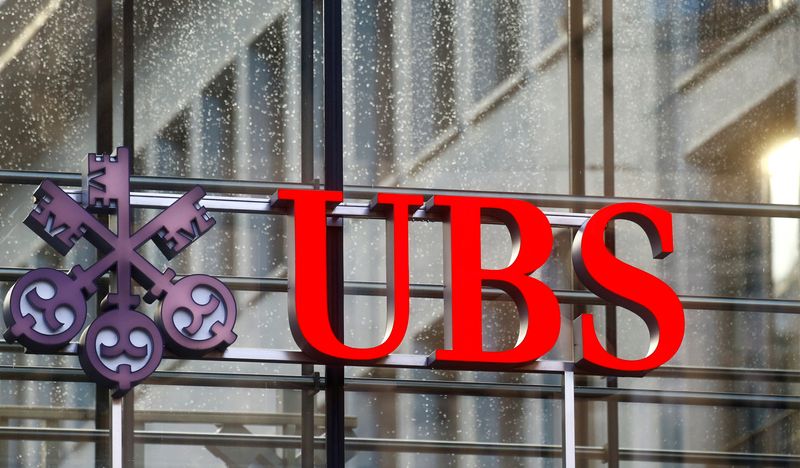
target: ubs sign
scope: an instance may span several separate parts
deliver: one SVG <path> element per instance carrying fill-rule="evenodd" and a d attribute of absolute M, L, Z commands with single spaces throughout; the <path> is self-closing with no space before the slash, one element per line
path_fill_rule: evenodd
<path fill-rule="evenodd" d="M 77 351 L 82 368 L 92 379 L 111 388 L 118 397 L 155 371 L 165 348 L 179 357 L 198 358 L 214 350 L 223 350 L 235 341 L 236 304 L 230 290 L 215 277 L 197 274 L 177 279 L 172 268 L 162 272 L 137 251 L 151 240 L 169 260 L 213 227 L 214 221 L 199 203 L 206 192 L 197 186 L 141 228 L 132 232 L 129 188 L 130 160 L 128 149 L 119 147 L 115 155 L 90 154 L 84 172 L 81 205 L 48 179 L 35 191 L 36 206 L 23 222 L 63 256 L 83 237 L 97 249 L 99 260 L 86 269 L 77 264 L 67 273 L 47 268 L 32 270 L 19 279 L 7 293 L 3 309 L 7 342 L 17 341 L 33 352 L 49 353 L 63 348 L 83 330 L 87 316 L 86 301 L 98 292 L 98 279 L 112 270 L 115 289 L 101 302 L 102 313 L 81 333 Z M 447 349 L 438 350 L 429 359 L 430 366 L 507 370 L 536 361 L 553 347 L 560 333 L 560 310 L 554 292 L 531 275 L 546 262 L 553 245 L 552 229 L 545 215 L 529 202 L 511 199 L 435 195 L 427 200 L 418 195 L 380 193 L 369 208 L 387 221 L 387 328 L 382 343 L 370 348 L 350 347 L 338 339 L 331 326 L 328 311 L 327 225 L 331 209 L 343 201 L 343 192 L 281 189 L 270 200 L 270 209 L 286 212 L 292 224 L 289 264 L 289 317 L 292 336 L 305 354 L 321 363 L 368 364 L 385 358 L 398 348 L 406 333 L 409 320 L 409 215 L 422 207 L 444 221 L 445 302 Z M 576 319 L 576 365 L 590 372 L 623 375 L 641 375 L 665 363 L 678 351 L 684 335 L 684 313 L 677 295 L 665 282 L 616 258 L 605 246 L 604 230 L 615 219 L 627 219 L 639 225 L 647 235 L 655 258 L 662 258 L 673 251 L 671 215 L 662 209 L 639 203 L 620 203 L 600 209 L 583 224 L 573 241 L 572 256 L 575 272 L 587 289 L 609 302 L 629 309 L 643 319 L 649 329 L 650 349 L 641 359 L 623 359 L 606 351 L 596 336 L 592 315 L 584 314 Z M 510 295 L 520 314 L 518 341 L 512 349 L 485 352 L 482 339 L 482 287 L 496 287 Z M 488 218 L 507 227 L 512 235 L 513 253 L 508 267 L 490 270 L 481 266 L 481 224 Z M 162 303 L 153 320 L 137 310 L 141 297 L 132 293 L 132 280 L 144 288 L 144 301 Z M 115 214 L 117 229 L 113 232 L 93 214 Z"/>

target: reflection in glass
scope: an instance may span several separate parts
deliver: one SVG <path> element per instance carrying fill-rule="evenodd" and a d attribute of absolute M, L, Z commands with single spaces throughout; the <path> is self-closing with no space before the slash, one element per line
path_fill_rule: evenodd
<path fill-rule="evenodd" d="M 791 205 L 796 205 L 800 203 L 800 138 L 794 138 L 781 144 L 767 155 L 766 164 L 769 180 L 769 195 L 771 203 Z M 797 265 L 800 254 L 800 220 L 792 218 L 772 218 L 771 223 L 771 243 L 772 281 L 777 294 L 781 295 L 787 290 L 789 285 L 795 286 L 797 282 L 792 276 L 797 276 Z"/>
<path fill-rule="evenodd" d="M 343 65 L 345 182 L 351 184 L 491 190 L 542 191 L 562 193 L 567 191 L 566 87 L 566 36 L 562 26 L 565 1 L 522 2 L 514 0 L 474 3 L 445 0 L 430 2 L 393 2 L 378 0 L 354 0 L 343 3 Z"/>
<path fill-rule="evenodd" d="M 776 142 L 796 135 L 797 105 L 795 51 L 798 39 L 793 19 L 796 2 L 774 3 L 763 0 L 685 2 L 681 4 L 628 0 L 614 4 L 614 137 L 616 192 L 618 196 L 648 197 L 769 203 L 769 190 L 763 177 L 762 157 Z M 587 127 L 602 131 L 602 117 L 599 105 L 586 109 Z M 599 61 L 594 72 L 587 72 L 587 89 L 601 89 Z M 587 34 L 587 50 L 600 52 L 601 34 L 597 31 Z M 602 167 L 599 146 L 587 147 L 598 168 Z M 603 175 L 590 167 L 589 174 L 597 179 Z M 586 138 L 600 142 L 599 134 Z M 590 2 L 596 10 L 600 1 Z M 601 183 L 589 184 L 599 190 Z"/>
<path fill-rule="evenodd" d="M 267 180 L 297 180 L 299 170 L 299 1 L 249 2 L 238 0 L 218 2 L 148 0 L 135 3 L 135 107 L 135 153 L 156 164 L 165 154 L 181 163 L 167 162 L 162 174 L 203 178 Z M 144 162 L 136 169 L 150 167 Z"/>

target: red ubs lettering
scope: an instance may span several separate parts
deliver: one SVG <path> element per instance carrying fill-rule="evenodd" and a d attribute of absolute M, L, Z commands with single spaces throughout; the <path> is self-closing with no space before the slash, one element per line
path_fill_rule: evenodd
<path fill-rule="evenodd" d="M 272 205 L 289 211 L 293 232 L 289 255 L 289 316 L 292 335 L 304 353 L 323 362 L 367 363 L 387 356 L 399 346 L 405 335 L 409 320 L 409 216 L 421 206 L 440 216 L 444 223 L 444 284 L 446 349 L 436 350 L 431 364 L 475 369 L 514 367 L 535 361 L 552 348 L 560 333 L 560 313 L 557 300 L 551 289 L 531 275 L 546 262 L 553 244 L 552 229 L 545 215 L 535 206 L 525 201 L 512 199 L 436 195 L 426 201 L 419 195 L 379 194 L 371 207 L 387 219 L 387 324 L 384 338 L 377 346 L 366 348 L 348 346 L 337 338 L 330 325 L 327 300 L 326 229 L 329 210 L 343 200 L 343 192 L 314 190 L 282 190 L 274 195 Z M 604 237 L 606 227 L 615 219 L 629 220 L 641 227 L 647 235 L 655 258 L 663 258 L 673 251 L 671 213 L 646 204 L 620 203 L 600 209 L 580 228 L 573 243 L 572 258 L 577 276 L 587 289 L 612 304 L 627 308 L 643 319 L 649 330 L 650 348 L 646 356 L 639 359 L 623 359 L 606 351 L 596 336 L 592 314 L 584 313 L 576 318 L 577 366 L 595 372 L 623 375 L 641 375 L 667 362 L 679 349 L 684 333 L 684 315 L 682 305 L 673 290 L 663 281 L 616 258 L 606 247 Z M 511 297 L 520 313 L 520 327 L 517 342 L 513 348 L 499 351 L 483 350 L 481 289 L 484 285 L 499 288 Z M 512 237 L 513 250 L 510 265 L 500 269 L 486 269 L 481 266 L 481 221 L 489 217 L 506 226 Z"/>

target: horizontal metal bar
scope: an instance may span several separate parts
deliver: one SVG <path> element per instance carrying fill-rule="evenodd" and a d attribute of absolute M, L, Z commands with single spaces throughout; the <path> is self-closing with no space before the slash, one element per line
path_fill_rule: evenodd
<path fill-rule="evenodd" d="M 613 397 L 624 403 L 668 404 L 679 405 L 733 407 L 754 407 L 776 409 L 800 409 L 800 396 L 720 392 L 711 392 L 660 390 L 602 387 L 580 387 L 576 389 L 576 397 L 594 399 L 603 399 Z"/>
<path fill-rule="evenodd" d="M 184 191 L 189 190 L 197 185 L 203 186 L 207 192 L 215 193 L 268 195 L 280 188 L 300 188 L 311 189 L 315 188 L 313 184 L 306 184 L 286 182 L 275 182 L 244 180 L 207 179 L 197 178 L 169 177 L 137 176 L 135 175 L 130 178 L 132 190 Z M 49 179 L 62 186 L 80 187 L 82 183 L 82 176 L 78 173 L 71 173 L 36 171 L 22 171 L 0 170 L 0 183 L 38 185 L 45 179 Z"/>
<path fill-rule="evenodd" d="M 221 352 L 217 351 L 208 353 L 197 360 L 214 361 L 271 363 L 284 364 L 325 364 L 308 356 L 301 351 L 280 349 L 258 348 L 230 347 Z M 383 358 L 366 362 L 352 362 L 347 365 L 392 368 L 430 369 L 437 367 L 430 364 L 428 356 L 415 354 L 391 354 Z M 551 360 L 540 360 L 521 366 L 507 369 L 513 372 L 558 373 L 573 369 L 575 365 L 571 362 Z M 73 342 L 55 352 L 46 354 L 77 355 L 78 344 Z M 164 358 L 185 360 L 187 358 L 164 352 Z M 450 369 L 455 369 L 460 367 L 446 367 Z M 472 369 L 467 366 L 462 369 Z"/>
<path fill-rule="evenodd" d="M 679 299 L 685 309 L 732 311 L 744 311 L 766 313 L 800 313 L 800 300 L 786 300 L 782 299 L 679 295 Z M 218 277 L 232 289 L 272 292 L 288 292 L 288 280 L 280 278 L 228 277 Z M 553 290 L 557 300 L 563 304 L 590 305 L 606 305 L 605 301 L 588 291 L 570 290 Z M 386 297 L 386 284 L 378 282 L 345 281 L 345 294 L 350 295 Z M 417 298 L 443 299 L 444 285 L 424 284 L 410 284 L 410 297 Z M 484 286 L 482 295 L 484 300 L 511 300 L 507 294 L 499 289 Z M 2 277 L 2 270 L 0 270 L 0 280 Z"/>
<path fill-rule="evenodd" d="M 202 424 L 236 424 L 270 426 L 281 426 L 292 425 L 299 426 L 301 419 L 301 413 L 279 413 L 222 411 L 201 411 L 191 410 L 185 411 L 163 410 L 135 410 L 136 424 L 159 423 Z M 0 405 L 0 419 L 55 421 L 94 421 L 95 415 L 95 407 L 85 408 L 50 406 Z M 317 412 L 314 416 L 314 426 L 319 427 L 325 427 L 325 415 Z M 348 415 L 345 419 L 345 426 L 351 429 L 357 427 L 357 417 Z"/>
<path fill-rule="evenodd" d="M 422 381 L 403 379 L 399 380 L 381 379 L 347 378 L 345 387 L 352 391 L 393 391 L 405 393 L 429 393 L 447 391 L 465 395 L 546 398 L 556 398 L 549 386 L 484 382 L 454 382 L 431 380 Z M 218 372 L 214 373 L 158 370 L 143 385 L 172 385 L 218 387 L 292 389 L 322 390 L 325 385 L 324 377 L 292 375 L 274 375 L 231 373 Z M 650 372 L 647 377 L 716 380 L 732 380 L 794 382 L 800 381 L 800 370 L 780 369 L 664 366 Z M 81 368 L 31 366 L 14 366 L 2 365 L 0 369 L 0 381 L 90 382 Z M 24 352 L 23 348 L 17 345 L 6 345 L 15 352 Z"/>
<path fill-rule="evenodd" d="M 685 309 L 696 310 L 740 311 L 766 313 L 800 313 L 800 301 L 780 299 L 679 295 L 679 299 Z M 220 280 L 233 290 L 272 292 L 288 292 L 288 279 L 281 278 L 218 276 Z M 582 305 L 606 305 L 605 301 L 588 291 L 570 290 L 554 290 L 554 294 L 560 303 Z M 345 294 L 350 295 L 386 297 L 386 284 L 377 282 L 347 281 L 345 285 Z M 442 299 L 444 290 L 443 285 L 426 284 L 410 284 L 410 297 L 421 298 Z M 0 281 L 15 281 L 31 270 L 26 268 L 0 268 Z M 510 300 L 506 293 L 496 288 L 483 287 L 483 300 Z"/>
<path fill-rule="evenodd" d="M 476 454 L 502 456 L 536 456 L 553 458 L 561 456 L 560 446 L 541 444 L 517 444 L 482 442 L 405 439 L 363 438 L 348 437 L 345 442 L 346 448 L 353 451 L 374 452 L 441 453 L 459 455 Z M 213 433 L 138 430 L 134 432 L 135 443 L 160 445 L 215 446 L 249 446 L 287 448 L 299 448 L 301 443 L 300 436 L 288 435 Z M 761 464 L 781 464 L 792 465 L 800 463 L 800 456 L 788 454 L 754 453 L 620 448 L 620 458 L 629 461 L 652 461 L 659 462 L 756 465 Z M 110 437 L 107 430 L 85 429 L 14 427 L 0 427 L 0 440 L 33 440 L 59 442 L 97 442 Z M 601 459 L 607 455 L 603 447 L 578 446 L 576 450 L 582 458 Z M 324 449 L 324 437 L 314 437 L 314 449 Z"/>
<path fill-rule="evenodd" d="M 480 397 L 524 398 L 541 399 L 559 399 L 561 394 L 561 385 L 496 383 L 492 382 L 448 381 L 440 380 L 357 378 L 346 378 L 345 383 L 345 390 L 352 392 L 385 393 L 454 395 Z"/>
<path fill-rule="evenodd" d="M 360 438 L 346 438 L 345 443 L 346 449 L 354 451 L 379 452 L 441 453 L 456 455 L 522 456 L 535 457 L 558 457 L 561 453 L 561 445 L 509 443 L 493 442 L 459 441 L 410 439 Z"/>
<path fill-rule="evenodd" d="M 405 188 L 385 188 L 345 186 L 345 196 L 353 198 L 370 198 L 378 192 L 416 194 L 425 196 L 446 195 L 510 198 L 524 200 L 541 207 L 572 209 L 598 209 L 616 203 L 644 203 L 662 208 L 673 213 L 732 216 L 787 217 L 800 218 L 800 205 L 788 205 L 753 203 L 676 199 L 661 199 L 637 197 L 613 197 L 565 195 L 557 194 L 537 194 L 513 192 L 495 192 Z"/>
<path fill-rule="evenodd" d="M 168 371 L 155 371 L 143 385 L 171 385 L 217 387 L 231 388 L 229 387 L 264 389 L 313 390 L 324 388 L 324 377 L 312 375 L 281 375 L 230 373 L 211 373 L 205 372 L 201 373 Z"/>
<path fill-rule="evenodd" d="M 217 446 L 242 446 L 288 448 L 301 448 L 301 436 L 288 435 L 247 434 L 233 433 L 211 433 L 168 431 L 154 431 L 136 430 L 134 434 L 135 443 L 161 445 Z M 325 447 L 325 437 L 314 437 L 314 446 L 317 450 Z"/>
<path fill-rule="evenodd" d="M 685 464 L 728 465 L 761 466 L 769 465 L 788 466 L 798 466 L 800 462 L 800 455 L 788 454 L 760 453 L 726 452 L 683 450 L 633 449 L 622 447 L 619 451 L 621 460 L 636 461 L 667 462 Z"/>
<path fill-rule="evenodd" d="M 294 375 L 244 374 L 239 372 L 233 373 L 183 372 L 158 370 L 148 378 L 144 385 L 171 385 L 237 388 L 313 390 L 323 388 L 325 383 L 324 377 Z M 81 368 L 75 368 L 32 366 L 15 366 L 1 365 L 0 370 L 0 381 L 37 381 L 60 382 L 91 382 Z M 13 347 L 14 351 L 22 353 L 24 349 L 17 345 L 8 345 L 9 348 Z"/>
<path fill-rule="evenodd" d="M 346 438 L 346 447 L 351 450 L 374 452 L 444 453 L 462 455 L 468 454 L 502 456 L 534 456 L 554 458 L 561 456 L 561 447 L 556 445 L 453 441 L 407 439 L 363 438 Z M 627 461 L 644 461 L 710 464 L 740 464 L 752 466 L 770 463 L 791 464 L 800 462 L 800 455 L 783 454 L 702 451 L 619 448 L 620 458 Z M 608 456 L 604 447 L 576 446 L 576 453 L 585 459 L 604 459 Z"/>
<path fill-rule="evenodd" d="M 68 441 L 73 442 L 96 442 L 109 437 L 109 430 L 91 429 L 51 428 L 17 427 L 6 427 L 0 427 L 0 440 L 34 440 L 60 442 Z"/>
<path fill-rule="evenodd" d="M 471 191 L 400 187 L 344 186 L 345 198 L 360 199 L 371 199 L 378 193 L 403 193 L 427 196 L 444 195 L 470 196 L 523 199 L 542 207 L 572 209 L 598 209 L 614 203 L 631 202 L 645 203 L 663 208 L 674 213 L 733 216 L 785 217 L 800 218 L 800 206 L 794 205 L 678 199 L 660 199 L 640 197 L 617 197 L 579 196 L 559 194 L 538 194 L 515 192 L 489 191 Z M 197 185 L 203 186 L 209 193 L 263 195 L 270 195 L 280 188 L 291 188 L 314 189 L 315 185 L 286 182 L 274 182 L 141 176 L 132 176 L 131 187 L 135 190 L 186 191 Z M 62 186 L 81 186 L 81 174 L 32 171 L 6 171 L 0 171 L 0 183 L 37 185 L 47 177 Z"/>
<path fill-rule="evenodd" d="M 559 399 L 561 392 L 560 386 L 539 384 L 515 384 L 459 381 L 355 378 L 346 378 L 345 389 L 352 392 L 379 392 L 429 394 L 452 394 L 481 397 L 498 397 Z M 615 398 L 624 403 L 670 404 L 679 405 L 751 407 L 800 409 L 800 397 L 788 395 L 769 395 L 723 392 L 672 391 L 627 388 L 587 387 L 576 387 L 576 397 L 594 399 Z M 3 377 L 13 377 L 9 380 L 46 380 L 47 376 L 62 376 L 68 370 L 76 379 L 81 378 L 79 369 L 39 368 L 22 369 L 17 372 L 9 372 L 7 365 L 2 371 Z M 263 379 L 268 388 L 283 388 L 278 383 L 282 381 L 287 388 L 299 388 L 310 383 L 302 376 L 264 376 Z M 158 372 L 149 378 L 146 384 L 163 385 L 172 385 L 177 384 L 168 373 Z M 232 387 L 237 385 L 237 375 L 227 375 Z M 218 385 L 224 375 L 219 373 L 220 378 L 215 379 L 214 385 Z M 324 379 L 318 385 L 324 388 Z"/>
<path fill-rule="evenodd" d="M 269 198 L 256 198 L 208 195 L 203 198 L 201 203 L 208 211 L 215 212 L 250 214 L 281 215 L 285 214 L 284 210 L 271 208 Z M 370 210 L 370 203 L 345 202 L 337 205 L 329 211 L 329 216 L 336 217 L 358 219 L 386 219 L 383 214 Z M 176 194 L 159 194 L 147 192 L 132 192 L 130 201 L 131 206 L 141 208 L 166 208 L 175 202 L 180 196 Z M 580 227 L 589 218 L 589 214 L 560 212 L 544 213 L 553 227 Z M 442 217 L 419 208 L 410 216 L 410 220 L 427 222 L 442 221 Z M 75 201 L 81 202 L 81 191 L 69 191 L 67 192 Z M 485 218 L 484 223 L 498 223 L 493 218 Z"/>
<path fill-rule="evenodd" d="M 714 380 L 741 380 L 746 378 L 747 381 L 799 382 L 800 382 L 800 370 L 782 369 L 749 368 L 715 367 L 676 366 L 663 366 L 652 371 L 648 375 L 649 377 Z"/>
<path fill-rule="evenodd" d="M 29 366 L 14 366 L 2 365 L 0 368 L 0 381 L 35 381 L 58 382 L 89 382 L 89 378 L 85 374 L 82 369 L 78 368 L 49 367 Z M 8 345 L 9 349 L 13 346 L 14 351 L 22 352 L 25 350 L 20 346 L 16 345 Z M 3 353 L 8 349 L 2 349 Z"/>
<path fill-rule="evenodd" d="M 800 408 L 800 396 L 784 395 L 768 395 L 745 393 L 655 390 L 647 389 L 581 386 L 575 388 L 576 398 L 600 400 L 612 397 L 623 403 L 672 404 L 677 405 L 734 407 L 790 408 L 795 409 Z M 426 394 L 448 394 L 484 397 L 515 397 L 546 399 L 558 399 L 561 395 L 561 387 L 557 385 L 531 384 L 503 384 L 495 383 L 431 380 L 402 380 L 359 378 L 346 379 L 346 390 L 356 392 L 380 392 Z"/>

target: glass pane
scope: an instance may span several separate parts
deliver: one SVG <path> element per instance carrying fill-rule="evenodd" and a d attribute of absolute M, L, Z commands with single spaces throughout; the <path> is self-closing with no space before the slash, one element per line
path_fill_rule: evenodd
<path fill-rule="evenodd" d="M 769 176 L 781 171 L 795 181 L 800 175 L 797 123 L 798 119 L 796 49 L 800 41 L 794 21 L 795 2 L 758 0 L 754 1 L 651 2 L 627 1 L 614 3 L 614 91 L 616 178 L 616 195 L 798 204 L 798 188 Z M 587 108 L 587 120 L 601 120 L 599 106 Z M 601 37 L 598 31 L 586 39 L 597 49 Z M 775 197 L 774 184 L 781 184 L 788 197 Z M 781 158 L 774 155 L 781 147 L 787 154 Z"/>
<path fill-rule="evenodd" d="M 8 170 L 35 170 L 80 172 L 82 156 L 95 150 L 96 106 L 96 78 L 95 55 L 96 50 L 95 1 L 72 0 L 68 1 L 42 0 L 28 1 L 10 0 L 0 3 L 0 113 L 3 123 L 0 128 L 0 168 Z M 6 190 L 1 189 L 0 200 L 5 200 Z M 76 154 L 77 158 L 63 157 Z"/>
<path fill-rule="evenodd" d="M 545 456 L 559 456 L 561 433 L 561 405 L 560 400 L 500 396 L 492 396 L 492 389 L 487 387 L 484 396 L 459 395 L 458 391 L 443 393 L 402 393 L 394 390 L 378 393 L 347 392 L 346 405 L 357 417 L 357 425 L 348 439 L 348 444 L 364 446 L 364 449 L 352 453 L 348 466 L 459 466 L 459 460 L 472 460 L 479 466 L 519 466 L 535 459 L 537 463 L 560 463 L 560 460 L 536 459 Z M 518 453 L 508 456 L 509 446 L 513 446 Z"/>
<path fill-rule="evenodd" d="M 97 423 L 95 408 L 95 385 L 85 382 L 76 358 L 71 356 L 29 356 L 21 354 L 21 348 L 13 352 L 4 346 L 0 368 L 3 377 L 0 381 L 0 430 L 4 434 L 0 443 L 0 466 L 61 466 L 76 467 L 93 466 L 97 457 L 102 457 L 102 451 L 96 453 L 97 443 L 109 440 L 107 433 L 94 431 L 105 426 L 103 420 Z M 65 379 L 74 381 L 59 381 Z"/>
<path fill-rule="evenodd" d="M 218 387 L 140 385 L 137 389 L 135 415 L 137 429 L 148 442 L 136 444 L 136 457 L 145 466 L 210 466 L 215 467 L 298 466 L 300 457 L 302 417 L 301 412 L 303 391 L 294 389 L 235 388 L 229 385 Z M 316 436 L 323 435 L 325 426 L 324 398 L 311 396 L 309 410 L 314 412 L 314 431 Z M 315 456 L 315 467 L 325 463 L 324 451 L 318 450 Z M 187 442 L 192 450 L 187 450 Z"/>
<path fill-rule="evenodd" d="M 166 176 L 226 179 L 283 180 L 298 181 L 300 168 L 299 2 L 290 1 L 248 2 L 233 0 L 221 2 L 147 0 L 135 3 L 135 137 L 136 171 L 141 174 Z"/>
<path fill-rule="evenodd" d="M 343 3 L 343 71 L 345 182 L 349 184 L 449 188 L 456 189 L 567 192 L 567 133 L 566 36 L 563 28 L 566 2 L 555 0 L 540 2 L 503 1 L 466 3 L 449 0 L 430 2 L 393 2 L 381 0 L 354 0 Z"/>
<path fill-rule="evenodd" d="M 797 454 L 797 446 L 793 445 L 792 438 L 797 422 L 794 412 L 779 408 L 740 407 L 703 405 L 621 403 L 620 408 L 620 445 L 634 450 L 704 452 L 706 456 L 705 463 L 710 463 L 712 457 L 722 461 L 726 453 L 743 453 L 768 455 L 776 453 Z M 686 461 L 697 460 L 698 454 L 685 454 Z M 636 430 L 633 426 L 650 428 L 646 431 Z M 762 465 L 755 458 L 750 466 Z M 675 453 L 678 460 L 683 458 L 680 453 Z M 635 425 L 623 421 L 638 421 Z"/>

